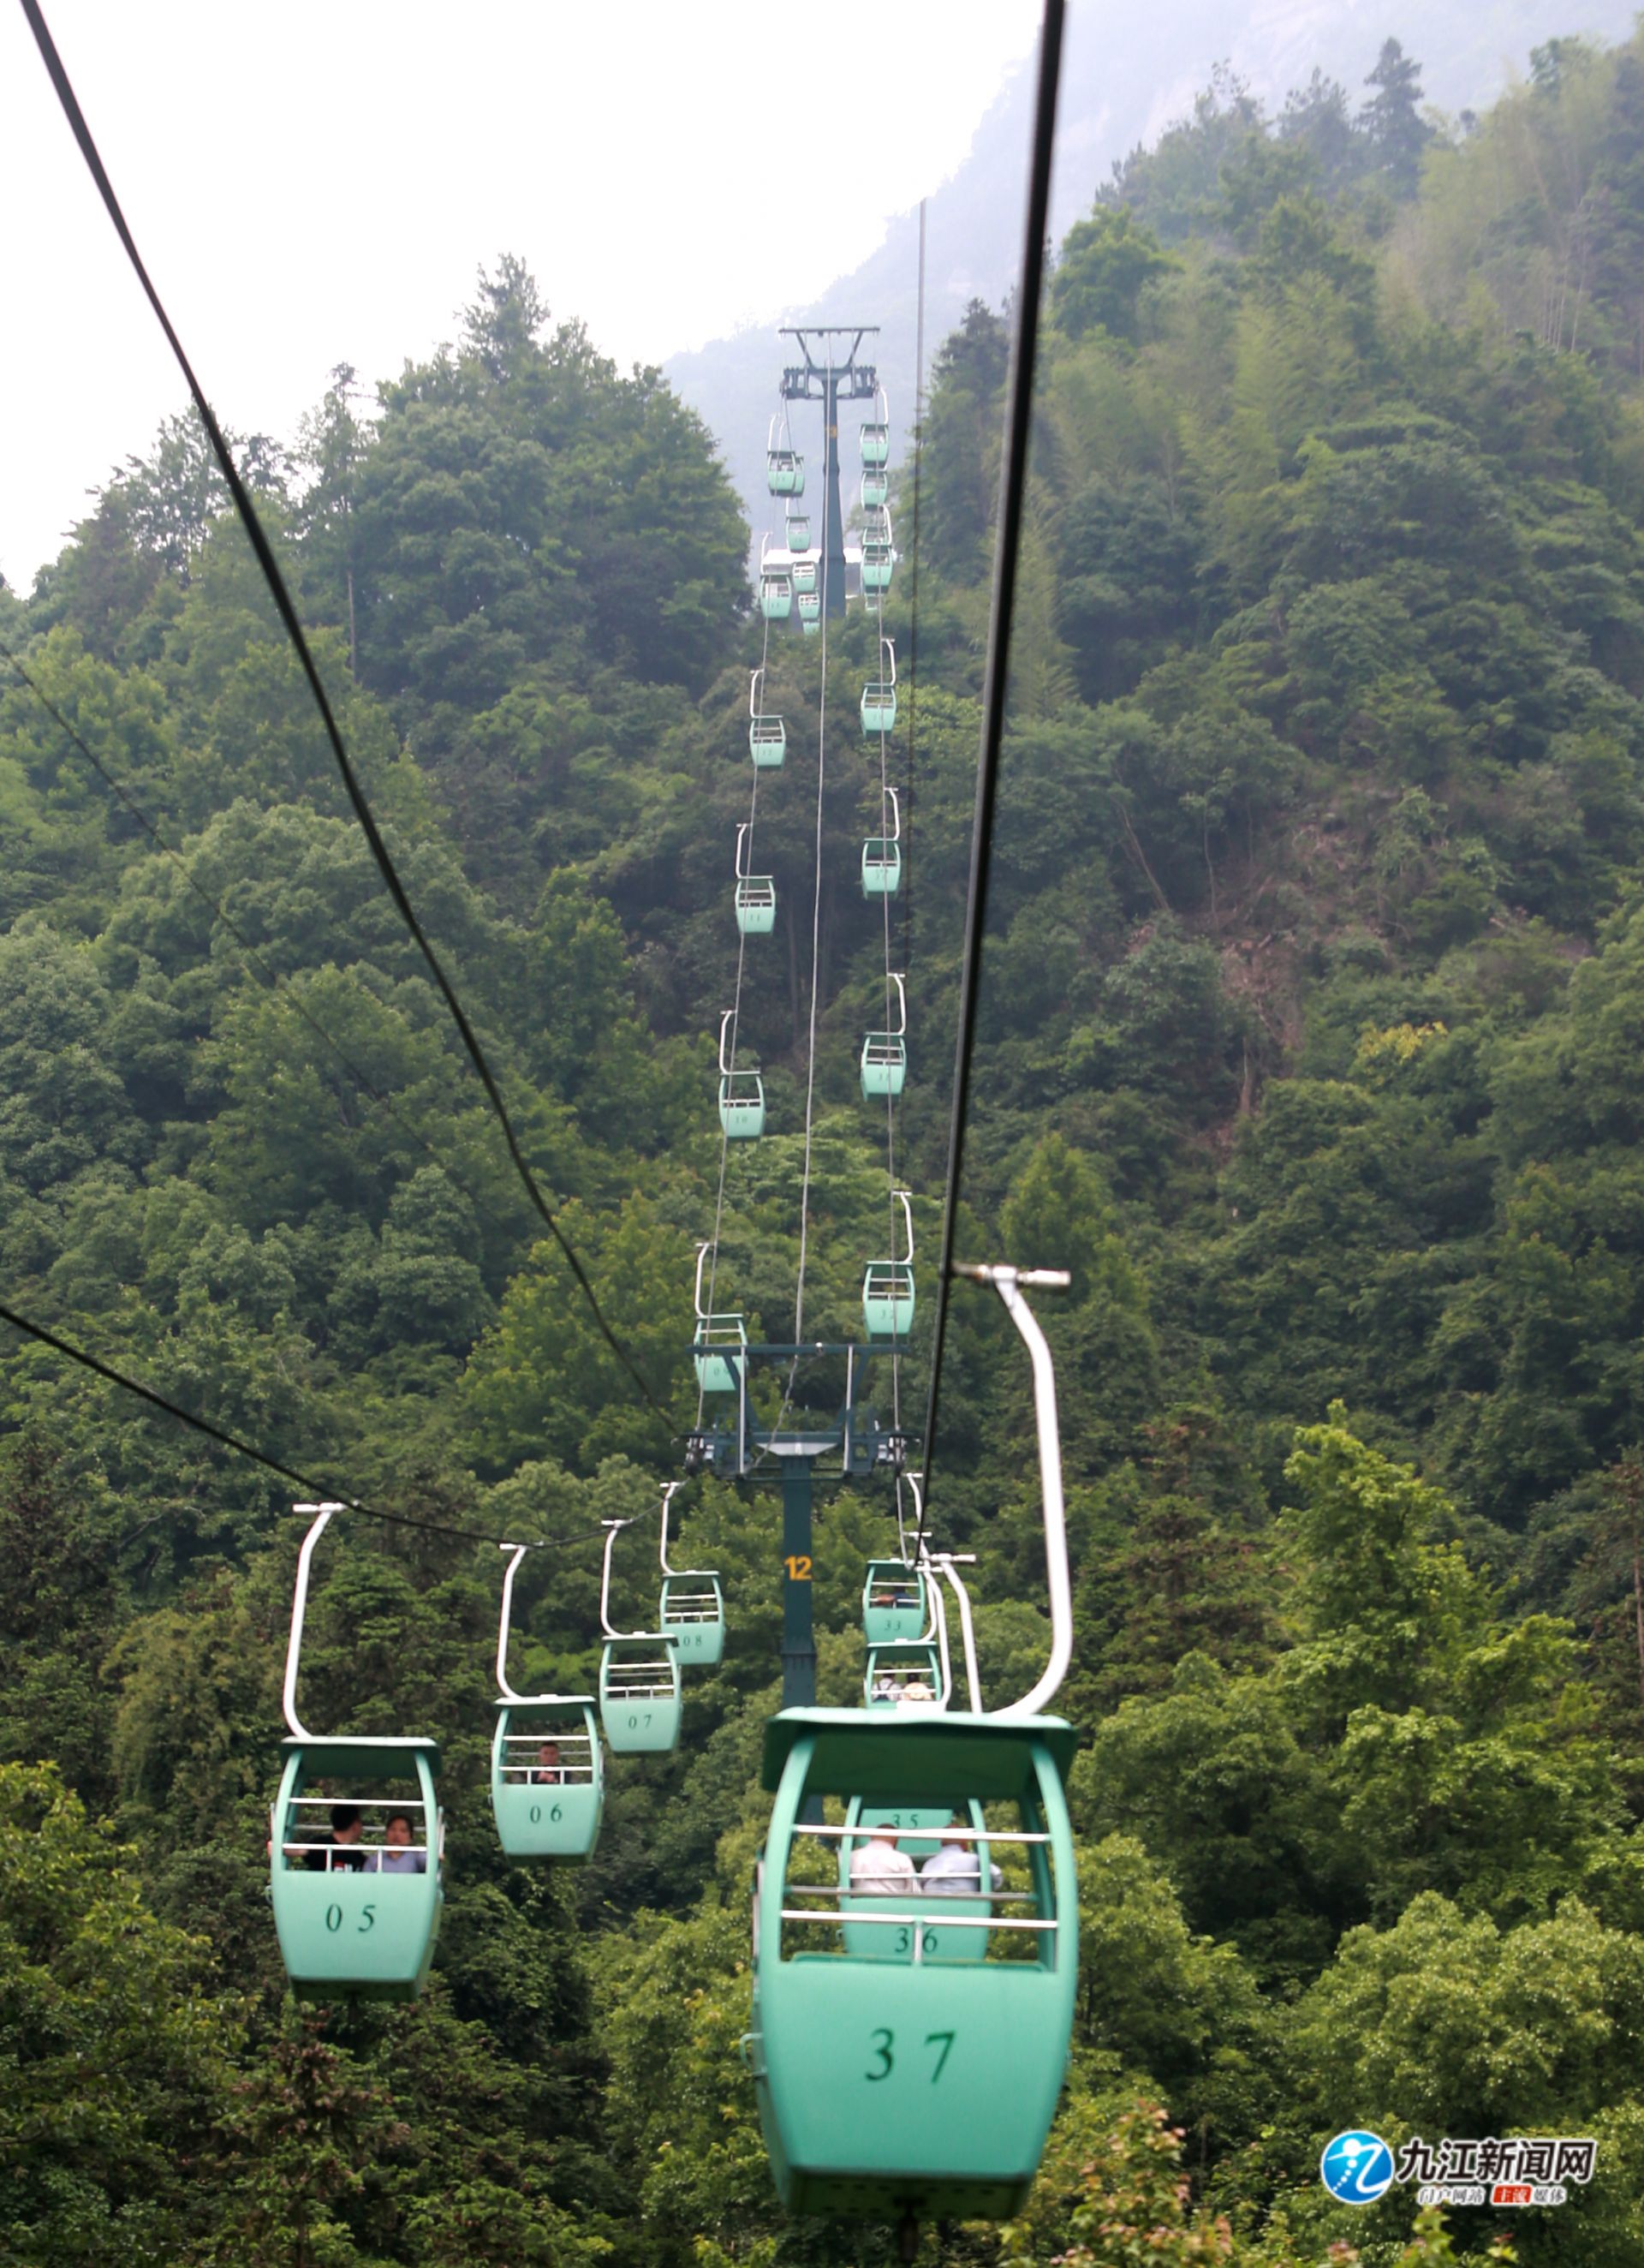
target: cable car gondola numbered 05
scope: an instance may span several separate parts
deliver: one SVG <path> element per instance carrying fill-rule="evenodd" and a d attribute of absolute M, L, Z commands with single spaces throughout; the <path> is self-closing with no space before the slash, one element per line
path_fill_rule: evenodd
<path fill-rule="evenodd" d="M 429 1971 L 443 1905 L 443 1822 L 434 1793 L 438 1748 L 432 1739 L 309 1737 L 286 1739 L 284 1771 L 271 1816 L 271 1897 L 281 1953 L 294 1992 L 301 1999 L 412 1999 L 420 1993 Z M 334 1795 L 310 1793 L 318 1780 L 340 1778 L 351 1784 L 415 1786 L 416 1797 L 351 1795 L 343 1800 L 362 1817 L 363 1831 L 358 1844 L 345 1845 L 330 1831 L 333 1814 L 344 1807 Z M 390 1847 L 382 1830 L 396 1814 L 412 1824 L 412 1840 Z"/>
<path fill-rule="evenodd" d="M 1064 2080 L 1075 2000 L 1078 1909 L 1073 1837 L 1063 1784 L 1076 1741 L 1061 1719 L 943 1714 L 911 1720 L 852 1711 L 785 1710 L 767 1727 L 763 1778 L 776 1792 L 773 1820 L 755 1884 L 752 2019 L 745 2046 L 778 2191 L 790 2212 L 897 2220 L 1006 2218 L 1020 2208 L 1036 2172 Z M 906 1955 L 862 1956 L 844 1945 L 837 1845 L 862 1829 L 804 1823 L 821 1797 L 943 1811 L 972 1824 L 948 1834 L 975 1847 L 977 1806 L 987 1815 L 989 1859 L 1009 1868 L 1005 1890 L 976 1895 L 987 1914 L 962 1911 L 972 1899 L 908 1894 L 851 1901 L 850 1933 L 906 1933 Z M 987 1940 L 982 1958 L 929 1957 L 923 1940 L 968 1929 Z"/>

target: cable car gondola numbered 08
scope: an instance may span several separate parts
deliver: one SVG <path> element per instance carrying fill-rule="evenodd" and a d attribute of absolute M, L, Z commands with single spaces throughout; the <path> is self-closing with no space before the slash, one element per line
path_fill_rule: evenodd
<path fill-rule="evenodd" d="M 1006 2218 L 1020 2208 L 1036 2172 L 1064 2080 L 1075 2000 L 1078 1909 L 1073 1837 L 1063 1784 L 1076 1741 L 1061 1719 L 943 1714 L 911 1720 L 852 1711 L 785 1710 L 767 1727 L 763 1779 L 775 1793 L 773 1821 L 754 1887 L 753 2014 L 745 2046 L 778 2191 L 790 2212 L 898 2220 Z M 850 1932 L 907 1933 L 907 1954 L 866 1958 L 844 1946 L 835 1850 L 855 1828 L 803 1823 L 825 1796 L 945 1811 L 973 1824 L 950 1833 L 969 1840 L 982 1806 L 991 1858 L 1013 1870 L 1004 1892 L 985 1894 L 987 1915 L 960 1911 L 970 1900 L 919 1894 L 853 1902 Z M 987 1940 L 982 1958 L 928 1957 L 923 1940 L 972 1929 Z"/>

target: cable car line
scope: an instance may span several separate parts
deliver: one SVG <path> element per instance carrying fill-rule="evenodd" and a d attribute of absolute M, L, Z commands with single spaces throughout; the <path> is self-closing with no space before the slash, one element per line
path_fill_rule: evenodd
<path fill-rule="evenodd" d="M 819 987 L 819 935 L 823 858 L 824 800 L 826 785 L 828 638 L 828 590 L 830 543 L 825 541 L 821 565 L 820 659 L 818 742 L 818 781 L 815 831 L 815 860 L 805 1121 L 794 1336 L 796 1344 L 804 1340 L 803 1316 L 808 1250 L 808 1206 L 811 1169 L 818 995 Z M 799 1359 L 796 1354 L 784 1398 L 783 1415 L 793 1391 Z M 826 344 L 826 364 L 831 375 L 833 355 L 831 335 Z"/>
<path fill-rule="evenodd" d="M 532 1205 L 562 1253 L 609 1346 L 663 1427 L 672 1430 L 662 1405 L 604 1314 L 588 1275 L 561 1228 L 527 1162 L 497 1081 L 472 1024 L 412 905 L 361 786 L 286 582 L 213 411 L 143 262 L 37 0 L 20 2 L 65 116 L 141 286 L 178 363 L 275 606 L 309 683 L 354 813 L 366 837 L 385 886 L 435 979 L 501 1128 L 513 1164 Z"/>
<path fill-rule="evenodd" d="M 730 1146 L 730 1130 L 722 1113 L 722 1138 L 709 1270 L 708 1312 L 713 1314 Z M 738 1033 L 748 932 L 738 912 L 738 946 L 732 1007 L 730 1019 L 730 1061 L 734 1073 Z M 758 718 L 750 718 L 750 755 L 755 756 L 745 841 L 751 863 L 754 842 L 760 767 L 753 742 Z M 768 657 L 770 618 L 761 608 L 762 637 L 761 662 L 755 683 L 759 686 L 761 709 Z M 707 1388 L 700 1364 L 695 1432 L 701 1433 Z M 739 901 L 742 885 L 738 879 L 738 889 Z"/>
<path fill-rule="evenodd" d="M 239 1436 L 190 1410 L 0 1301 L 0 1321 L 184 1425 L 298 1487 L 312 1497 L 324 1498 L 332 1493 L 327 1486 L 301 1470 L 290 1466 Z M 423 1530 L 471 1542 L 501 1545 L 505 1540 L 489 1532 L 374 1507 L 356 1498 L 341 1499 L 347 1510 L 381 1523 Z M 528 1550 L 562 1550 L 604 1539 L 604 1527 L 567 1537 L 542 1537 L 520 1547 Z M 633 1516 L 637 1521 L 653 1516 L 648 1513 Z"/>
<path fill-rule="evenodd" d="M 1009 674 L 1009 646 L 1032 418 L 1034 368 L 1047 230 L 1054 127 L 1066 0 L 1045 0 L 1024 250 L 1007 397 L 1006 446 L 1002 465 L 965 920 L 948 1162 L 936 1280 L 929 1378 L 922 1448 L 923 1479 L 919 1540 L 926 1534 L 940 1403 L 941 1377 L 976 1030 L 979 977 L 991 868 L 992 837 Z"/>
<path fill-rule="evenodd" d="M 0 654 L 77 750 L 161 852 L 177 866 L 187 886 L 243 948 L 255 971 L 270 990 L 285 995 L 295 1014 L 335 1057 L 370 1099 L 380 1106 L 464 1195 L 479 1203 L 474 1191 L 466 1186 L 425 1137 L 305 1005 L 288 975 L 274 968 L 220 901 L 199 880 L 185 855 L 165 835 L 121 782 L 103 763 L 15 653 L 0 645 Z"/>

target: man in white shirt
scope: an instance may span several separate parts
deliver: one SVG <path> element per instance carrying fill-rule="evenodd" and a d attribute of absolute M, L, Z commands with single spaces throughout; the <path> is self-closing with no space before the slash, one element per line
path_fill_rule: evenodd
<path fill-rule="evenodd" d="M 893 1896 L 919 1895 L 920 1881 L 913 1860 L 901 1851 L 886 1830 L 874 1828 L 867 1840 L 858 1843 L 852 1853 L 850 1863 L 850 1888 L 853 1894 Z"/>
<path fill-rule="evenodd" d="M 939 1830 L 940 1846 L 920 1869 L 920 1889 L 932 1895 L 979 1895 L 980 1890 L 980 1861 L 973 1842 L 958 1838 L 972 1831 L 952 1814 L 946 1828 Z M 996 1894 L 1002 1887 L 1003 1874 L 997 1864 L 990 1864 L 991 1889 Z"/>

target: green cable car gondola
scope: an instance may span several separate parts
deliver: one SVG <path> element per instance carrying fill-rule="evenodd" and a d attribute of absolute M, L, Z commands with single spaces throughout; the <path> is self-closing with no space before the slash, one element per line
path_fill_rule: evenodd
<path fill-rule="evenodd" d="M 882 467 L 863 467 L 860 486 L 860 502 L 864 512 L 882 510 L 888 504 L 890 485 L 887 470 Z"/>
<path fill-rule="evenodd" d="M 751 673 L 749 703 L 749 744 L 751 757 L 756 769 L 780 769 L 784 762 L 786 741 L 784 720 L 780 715 L 768 715 L 762 711 L 763 668 Z"/>
<path fill-rule="evenodd" d="M 860 426 L 861 463 L 867 468 L 883 468 L 888 462 L 890 442 L 888 417 L 888 400 L 882 387 L 876 394 L 874 417 Z"/>
<path fill-rule="evenodd" d="M 898 1894 L 852 1892 L 851 1863 L 855 1852 L 870 1837 L 885 1839 L 921 1869 L 919 1912 L 958 1920 L 962 1917 L 987 1920 L 993 1911 L 996 1872 L 988 1846 L 983 1808 L 972 1799 L 960 1814 L 950 1806 L 866 1806 L 853 1797 L 846 1814 L 847 1834 L 838 1853 L 840 1913 L 873 1917 L 907 1901 Z M 934 1919 L 919 1924 L 920 1955 L 923 1961 L 977 1962 L 986 1958 L 991 1933 L 965 1920 L 963 1926 L 944 1928 Z M 912 1961 L 914 1930 L 906 1925 L 885 1929 L 872 1918 L 844 1922 L 841 1933 L 846 1952 L 868 1959 Z M 927 1876 L 923 1867 L 946 1847 L 956 1855 Z"/>
<path fill-rule="evenodd" d="M 864 1100 L 900 1098 L 905 1089 L 907 1068 L 906 1043 L 899 1034 L 870 1031 L 864 1037 L 860 1061 L 861 1090 Z"/>
<path fill-rule="evenodd" d="M 793 560 L 790 569 L 790 577 L 796 594 L 800 595 L 814 593 L 818 590 L 818 567 L 815 557 Z"/>
<path fill-rule="evenodd" d="M 767 621 L 787 620 L 792 612 L 794 595 L 792 579 L 785 569 L 762 568 L 760 578 L 760 602 L 761 613 Z"/>
<path fill-rule="evenodd" d="M 702 1275 L 704 1260 L 712 1245 L 705 1240 L 698 1248 L 694 1299 L 695 1315 L 694 1360 L 699 1386 L 703 1393 L 738 1393 L 745 1371 L 747 1338 L 745 1321 L 740 1313 L 709 1314 L 703 1307 Z"/>
<path fill-rule="evenodd" d="M 1019 2209 L 1035 2174 L 1063 2082 L 1075 2002 L 1078 1907 L 1073 1839 L 1063 1782 L 1075 1747 L 1072 1728 L 1055 1719 L 786 1710 L 767 1727 L 763 1782 L 776 1792 L 772 1822 L 755 1884 L 753 2007 L 747 2044 L 763 2129 L 781 2199 L 791 2212 L 898 2220 L 1005 2218 Z M 861 1831 L 819 1822 L 819 1800 L 829 1796 L 969 1817 L 985 1808 L 991 1857 L 1009 1856 L 1022 1878 L 976 1915 L 919 1894 L 858 1904 L 850 1933 L 908 1933 L 906 1955 L 866 1957 L 841 1943 L 840 1891 L 825 1847 Z M 927 1958 L 925 1931 L 946 1936 L 968 1927 L 988 1940 L 981 1959 Z"/>
<path fill-rule="evenodd" d="M 861 714 L 863 733 L 870 737 L 894 730 L 897 715 L 895 656 L 893 642 L 889 638 L 881 638 L 879 676 L 863 686 L 861 702 Z"/>
<path fill-rule="evenodd" d="M 862 1684 L 863 1707 L 874 1709 L 945 1707 L 949 1697 L 940 1647 L 933 1638 L 869 1646 Z"/>
<path fill-rule="evenodd" d="M 862 1596 L 862 1624 L 865 1640 L 870 1646 L 922 1639 L 929 1635 L 933 1619 L 925 1572 L 897 1560 L 876 1560 L 869 1564 Z"/>
<path fill-rule="evenodd" d="M 905 1088 L 907 1068 L 906 991 L 902 975 L 893 973 L 888 981 L 896 986 L 899 1018 L 896 1029 L 870 1031 L 865 1035 L 860 1061 L 861 1088 L 864 1100 L 900 1097 Z"/>
<path fill-rule="evenodd" d="M 582 1860 L 595 1848 L 603 1814 L 604 1766 L 592 1696 L 517 1693 L 509 1682 L 507 1663 L 513 1582 L 528 1545 L 504 1544 L 510 1556 L 504 1577 L 495 1666 L 500 1697 L 491 1752 L 491 1797 L 495 1823 L 503 1852 L 511 1857 Z"/>
<path fill-rule="evenodd" d="M 769 876 L 748 876 L 738 880 L 734 902 L 737 924 L 741 933 L 746 936 L 768 935 L 774 930 L 776 898 L 774 879 Z"/>
<path fill-rule="evenodd" d="M 723 1657 L 726 1629 L 723 1595 L 718 1574 L 713 1571 L 670 1571 L 663 1580 L 660 1619 L 664 1632 L 675 1641 L 682 1668 L 716 1667 Z"/>
<path fill-rule="evenodd" d="M 435 1793 L 437 1743 L 418 1737 L 315 1736 L 296 1714 L 298 1666 L 312 1559 L 320 1535 L 341 1505 L 296 1506 L 315 1515 L 299 1554 L 283 1693 L 288 1737 L 281 1786 L 269 1820 L 270 1895 L 281 1953 L 293 1989 L 300 1998 L 403 2000 L 416 1998 L 429 1972 L 443 1904 L 444 1824 Z"/>
<path fill-rule="evenodd" d="M 679 1658 L 671 1633 L 629 1633 L 609 1638 L 604 1642 L 599 1675 L 599 1707 L 605 1738 L 613 1753 L 670 1753 L 678 1747 L 682 1715 Z"/>
<path fill-rule="evenodd" d="M 735 882 L 734 907 L 738 931 L 745 936 L 770 934 L 774 927 L 776 895 L 773 876 L 749 874 L 743 864 L 744 844 L 751 831 L 751 822 L 739 822 L 733 858 Z"/>
<path fill-rule="evenodd" d="M 899 890 L 902 864 L 899 843 L 895 837 L 869 837 L 864 839 L 861 869 L 862 894 L 866 898 L 894 895 Z"/>
<path fill-rule="evenodd" d="M 667 1551 L 671 1498 L 679 1484 L 674 1482 L 664 1487 L 661 1513 L 659 1557 L 663 1575 L 659 1615 L 661 1631 L 672 1638 L 682 1668 L 715 1668 L 723 1659 L 726 1631 L 723 1590 L 716 1570 L 674 1570 L 669 1565 Z"/>
<path fill-rule="evenodd" d="M 727 1057 L 727 1037 L 734 1012 L 726 1010 L 722 1016 L 719 1058 L 719 1114 L 723 1132 L 728 1139 L 752 1139 L 763 1135 L 766 1121 L 766 1106 L 762 1079 L 757 1071 L 736 1070 Z"/>
<path fill-rule="evenodd" d="M 863 896 L 870 898 L 894 895 L 899 890 L 902 870 L 899 802 L 895 788 L 885 785 L 882 803 L 888 800 L 891 823 L 889 832 L 864 839 L 861 871 Z M 882 826 L 885 815 L 882 808 Z"/>
<path fill-rule="evenodd" d="M 723 1133 L 730 1139 L 756 1139 L 764 1134 L 766 1121 L 766 1105 L 761 1075 L 756 1071 L 740 1071 L 721 1074 L 718 1105 Z"/>
<path fill-rule="evenodd" d="M 821 600 L 819 591 L 799 593 L 796 602 L 802 630 L 805 635 L 819 632 L 821 616 Z"/>
<path fill-rule="evenodd" d="M 865 1271 L 862 1304 L 866 1333 L 870 1339 L 906 1339 L 911 1332 L 916 1306 L 913 1264 L 914 1246 L 911 1201 L 907 1191 L 893 1192 L 901 1204 L 907 1241 L 906 1256 L 870 1263 Z"/>
<path fill-rule="evenodd" d="M 784 415 L 780 412 L 772 418 L 767 435 L 767 469 L 768 490 L 772 495 L 796 498 L 804 491 L 804 467 L 803 458 L 792 448 Z"/>
<path fill-rule="evenodd" d="M 807 553 L 811 548 L 811 533 L 809 515 L 803 512 L 796 513 L 790 512 L 787 516 L 785 531 L 788 549 L 796 556 Z"/>
<path fill-rule="evenodd" d="M 682 1717 L 680 1661 L 675 1638 L 667 1631 L 618 1632 L 610 1622 L 609 1605 L 612 1553 L 617 1534 L 633 1522 L 628 1519 L 605 1521 L 606 1531 L 600 1597 L 600 1616 L 604 1634 L 598 1685 L 600 1716 L 605 1735 L 613 1754 L 671 1754 L 679 1745 Z"/>
<path fill-rule="evenodd" d="M 889 511 L 880 511 L 862 534 L 861 549 L 861 566 L 862 590 L 866 593 L 883 593 L 890 589 L 895 556 Z"/>

